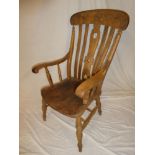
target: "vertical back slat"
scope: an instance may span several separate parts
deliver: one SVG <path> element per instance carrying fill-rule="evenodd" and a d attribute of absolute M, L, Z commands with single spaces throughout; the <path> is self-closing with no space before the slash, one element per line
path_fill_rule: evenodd
<path fill-rule="evenodd" d="M 106 59 L 108 63 L 107 67 L 108 66 L 109 66 L 112 60 L 114 55 L 119 42 L 121 37 L 122 32 L 123 31 L 119 30 L 116 35 L 114 39 L 113 43 L 109 52 Z"/>
<path fill-rule="evenodd" d="M 91 65 L 92 66 L 94 62 L 94 55 L 100 38 L 100 25 L 96 24 L 95 26 L 94 24 L 94 27 L 91 33 L 90 38 L 88 53 L 85 59 L 85 61 L 83 69 L 82 78 L 84 79 L 88 79 L 86 78 L 90 76 Z"/>
<path fill-rule="evenodd" d="M 95 72 L 97 65 L 99 62 L 100 57 L 101 58 L 105 44 L 108 33 L 108 28 L 110 27 L 106 26 L 105 26 L 104 30 L 102 31 L 104 31 L 102 37 L 102 39 L 100 45 L 99 50 L 97 54 L 93 68 L 93 74 Z"/>
<path fill-rule="evenodd" d="M 82 36 L 81 38 L 82 34 L 82 24 L 80 24 L 79 27 L 78 40 L 76 54 L 75 59 L 74 72 L 74 77 L 77 78 L 78 62 L 80 49 L 81 41 Z"/>
<path fill-rule="evenodd" d="M 82 63 L 85 51 L 87 42 L 88 31 L 89 29 L 89 24 L 87 24 L 86 23 L 85 28 L 84 41 L 83 42 L 82 49 L 79 62 L 78 76 L 78 80 L 79 78 L 80 80 L 81 74 Z"/>
<path fill-rule="evenodd" d="M 61 71 L 59 63 L 57 66 L 59 78 L 60 81 L 62 81 L 62 78 Z"/>
<path fill-rule="evenodd" d="M 72 32 L 71 39 L 69 51 L 69 57 L 67 63 L 67 78 L 70 79 L 71 77 L 71 66 L 73 51 L 74 47 L 75 33 L 75 28 L 73 25 Z"/>
<path fill-rule="evenodd" d="M 108 50 L 112 41 L 115 30 L 115 29 L 111 27 L 107 40 L 103 50 L 102 55 L 99 60 L 95 71 L 94 72 L 98 71 L 103 64 L 104 62 L 104 60 L 108 52 Z"/>
<path fill-rule="evenodd" d="M 112 60 L 116 50 L 119 42 L 122 34 L 122 30 L 119 30 L 117 34 L 114 39 L 112 46 L 109 53 L 108 53 L 106 61 L 104 63 L 103 62 L 101 67 L 104 67 L 105 73 L 106 76 L 106 72 L 107 72 Z M 102 79 L 101 86 L 100 84 L 97 88 L 97 91 L 101 91 L 101 88 L 105 77 L 104 75 L 103 81 Z"/>

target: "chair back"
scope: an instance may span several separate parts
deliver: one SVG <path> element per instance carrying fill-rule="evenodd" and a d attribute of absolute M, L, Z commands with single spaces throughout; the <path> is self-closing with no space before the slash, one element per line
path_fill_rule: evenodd
<path fill-rule="evenodd" d="M 105 67 L 107 70 L 111 62 L 121 37 L 122 31 L 126 29 L 128 25 L 129 21 L 129 17 L 127 13 L 124 12 L 119 10 L 105 9 L 98 9 L 96 10 L 90 10 L 76 13 L 71 16 L 70 22 L 72 26 L 72 32 L 69 53 L 69 58 L 67 64 L 67 77 L 69 78 L 72 76 L 71 71 L 72 61 L 74 62 L 73 67 L 74 65 L 74 72 L 73 74 L 74 78 L 79 79 L 86 79 L 88 78 L 97 72 L 102 68 Z M 76 39 L 76 34 L 78 34 L 78 36 Z"/>

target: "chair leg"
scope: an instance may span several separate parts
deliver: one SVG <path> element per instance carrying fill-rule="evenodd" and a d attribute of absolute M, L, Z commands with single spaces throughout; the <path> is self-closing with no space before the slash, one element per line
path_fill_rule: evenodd
<path fill-rule="evenodd" d="M 42 108 L 43 116 L 43 120 L 46 121 L 46 117 L 47 105 L 43 99 L 42 100 Z"/>
<path fill-rule="evenodd" d="M 98 112 L 100 116 L 102 113 L 101 106 L 100 97 L 97 97 L 96 100 L 96 104 L 98 108 Z"/>
<path fill-rule="evenodd" d="M 77 146 L 78 145 L 79 152 L 82 152 L 82 124 L 81 119 L 82 118 L 78 117 L 76 119 L 76 134 L 78 142 Z"/>

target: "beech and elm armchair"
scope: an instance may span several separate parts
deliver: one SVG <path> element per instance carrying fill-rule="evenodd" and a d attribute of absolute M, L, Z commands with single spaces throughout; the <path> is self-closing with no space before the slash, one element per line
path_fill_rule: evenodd
<path fill-rule="evenodd" d="M 69 52 L 62 58 L 54 61 L 48 62 L 40 63 L 36 65 L 32 68 L 33 73 L 38 73 L 40 69 L 45 69 L 46 75 L 49 82 L 49 86 L 45 87 L 41 90 L 42 100 L 42 104 L 43 120 L 46 121 L 46 113 L 47 107 L 51 107 L 62 114 L 76 119 L 76 133 L 78 142 L 78 146 L 80 153 L 82 150 L 82 133 L 84 129 L 87 125 L 92 117 L 97 111 L 101 116 L 101 106 L 100 97 L 102 84 L 115 52 L 121 37 L 122 31 L 126 29 L 129 22 L 129 18 L 128 14 L 124 12 L 119 10 L 105 9 L 99 9 L 95 10 L 90 10 L 76 13 L 71 16 L 70 22 L 72 26 L 72 31 Z M 60 82 L 54 84 L 50 73 L 48 67 L 52 66 L 56 65 L 57 67 Z M 67 78 L 64 80 L 61 74 L 60 64 L 65 61 L 67 61 Z M 96 106 L 92 110 L 87 107 L 95 100 L 96 102 Z M 85 120 L 82 115 L 86 110 L 90 112 L 89 116 Z M 75 41 L 75 31 L 78 30 L 78 35 L 77 44 Z M 74 74 L 71 73 L 71 67 L 73 61 L 74 63 Z M 74 49 L 76 49 L 75 60 L 73 60 L 73 55 Z M 76 26 L 79 29 L 75 29 Z M 86 46 L 88 47 L 86 51 Z"/>

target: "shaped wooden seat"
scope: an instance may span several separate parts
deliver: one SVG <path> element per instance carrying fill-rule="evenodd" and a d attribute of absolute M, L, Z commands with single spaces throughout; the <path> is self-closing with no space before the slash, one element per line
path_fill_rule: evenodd
<path fill-rule="evenodd" d="M 79 114 L 80 114 L 82 107 L 84 107 L 83 100 L 79 97 L 75 95 L 75 91 L 76 89 L 82 81 L 80 80 L 71 79 L 71 80 L 66 79 L 61 82 L 57 84 L 52 87 L 48 86 L 49 87 L 44 87 L 41 91 L 42 97 L 46 104 L 59 112 L 70 117 L 75 117 Z"/>
<path fill-rule="evenodd" d="M 90 10 L 76 13 L 72 16 L 70 20 L 72 27 L 72 31 L 69 51 L 65 56 L 60 59 L 53 61 L 40 63 L 36 65 L 32 68 L 33 73 L 38 73 L 40 69 L 44 68 L 47 78 L 49 82 L 49 86 L 45 87 L 41 90 L 42 98 L 42 102 L 43 120 L 46 120 L 46 113 L 47 107 L 51 107 L 61 113 L 70 117 L 74 117 L 76 120 L 76 133 L 78 142 L 78 146 L 80 153 L 82 150 L 82 133 L 84 129 L 88 124 L 92 117 L 96 113 L 97 109 L 100 115 L 101 113 L 101 106 L 100 97 L 102 85 L 107 72 L 112 60 L 121 37 L 122 33 L 127 27 L 129 23 L 129 18 L 128 14 L 124 12 L 119 10 L 105 9 L 98 9 L 96 10 Z M 48 68 L 48 67 L 52 66 L 57 66 L 58 73 L 60 82 L 54 85 L 52 79 L 51 74 Z M 61 72 L 60 64 L 65 61 L 67 61 L 67 79 L 63 79 Z M 86 119 L 83 119 L 82 116 L 86 109 L 90 113 Z M 91 101 L 96 101 L 96 105 L 92 110 L 87 107 L 93 102 Z M 73 54 L 75 51 L 75 62 L 73 59 Z M 78 32 L 77 41 L 76 40 L 76 31 Z M 74 72 L 71 72 L 71 68 L 73 68 Z"/>

